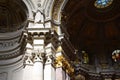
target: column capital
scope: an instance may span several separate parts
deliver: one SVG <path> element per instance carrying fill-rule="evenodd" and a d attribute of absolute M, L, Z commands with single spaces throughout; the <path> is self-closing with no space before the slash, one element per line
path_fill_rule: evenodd
<path fill-rule="evenodd" d="M 54 54 L 49 54 L 51 55 L 47 55 L 46 58 L 46 64 L 54 64 L 54 59 L 55 59 L 53 55 Z"/>
<path fill-rule="evenodd" d="M 25 63 L 27 65 L 33 65 L 33 63 L 32 59 L 28 56 L 26 56 L 27 60 L 26 58 Z"/>
<path fill-rule="evenodd" d="M 69 75 L 72 75 L 74 73 L 74 69 L 73 66 L 71 66 L 70 62 L 62 55 L 57 57 L 56 56 L 55 64 L 56 68 L 62 67 Z"/>
<path fill-rule="evenodd" d="M 43 62 L 43 59 L 40 54 L 35 54 L 34 58 L 33 59 L 34 62 Z"/>

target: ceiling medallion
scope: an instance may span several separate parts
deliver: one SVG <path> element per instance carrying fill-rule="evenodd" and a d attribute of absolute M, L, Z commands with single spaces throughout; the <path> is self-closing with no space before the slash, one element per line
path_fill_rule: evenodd
<path fill-rule="evenodd" d="M 94 4 L 95 7 L 98 8 L 105 8 L 111 5 L 113 1 L 114 0 L 96 0 Z"/>

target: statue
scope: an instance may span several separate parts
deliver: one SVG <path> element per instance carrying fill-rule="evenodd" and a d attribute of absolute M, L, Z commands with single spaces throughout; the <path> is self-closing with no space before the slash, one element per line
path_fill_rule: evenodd
<path fill-rule="evenodd" d="M 88 54 L 84 51 L 82 51 L 82 59 L 83 61 L 82 62 L 86 64 L 90 63 L 89 62 L 89 58 Z"/>
<path fill-rule="evenodd" d="M 39 11 L 37 11 L 35 15 L 35 23 L 44 22 L 44 18 L 42 13 Z"/>

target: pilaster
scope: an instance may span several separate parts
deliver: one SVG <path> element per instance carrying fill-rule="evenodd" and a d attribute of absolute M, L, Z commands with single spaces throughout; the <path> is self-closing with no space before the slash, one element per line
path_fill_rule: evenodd
<path fill-rule="evenodd" d="M 55 66 L 53 65 L 54 61 L 54 58 L 52 54 L 47 56 L 46 57 L 46 62 L 44 68 L 44 80 L 49 80 L 47 79 L 52 80 L 56 80 L 55 77 L 56 76 L 55 73 Z"/>
<path fill-rule="evenodd" d="M 56 50 L 59 44 L 58 36 L 56 32 L 53 30 L 50 31 L 50 32 L 45 35 L 45 48 L 46 58 L 44 68 L 44 80 L 49 80 L 47 79 L 52 80 L 56 80 L 55 77 L 56 76 L 55 73 L 55 67 L 54 62 L 55 58 Z"/>
<path fill-rule="evenodd" d="M 35 55 L 33 59 L 34 64 L 33 65 L 33 80 L 44 80 L 43 77 L 43 71 L 44 73 L 43 68 L 43 58 L 41 53 L 35 53 Z"/>
<path fill-rule="evenodd" d="M 23 70 L 24 70 L 23 76 L 23 80 L 34 80 L 32 79 L 33 69 L 32 71 L 33 67 L 33 62 L 31 57 L 25 57 L 27 58 L 24 63 L 24 65 L 25 65 Z M 31 77 L 30 78 L 30 76 L 31 76 Z"/>

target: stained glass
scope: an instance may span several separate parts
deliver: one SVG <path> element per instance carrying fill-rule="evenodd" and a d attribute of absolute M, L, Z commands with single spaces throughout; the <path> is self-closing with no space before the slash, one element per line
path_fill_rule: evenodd
<path fill-rule="evenodd" d="M 118 62 L 119 61 L 120 63 L 120 50 L 116 50 L 114 51 L 113 51 L 112 55 L 112 59 L 116 62 Z"/>
<path fill-rule="evenodd" d="M 112 4 L 113 0 L 96 0 L 94 4 L 96 8 L 104 8 L 110 6 Z"/>

